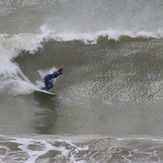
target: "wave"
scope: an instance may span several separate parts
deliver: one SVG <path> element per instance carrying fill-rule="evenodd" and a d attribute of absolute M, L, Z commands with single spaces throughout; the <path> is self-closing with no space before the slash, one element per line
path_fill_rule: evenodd
<path fill-rule="evenodd" d="M 10 94 L 19 94 L 30 93 L 35 89 L 39 86 L 38 85 L 31 82 L 30 81 L 24 74 L 18 64 L 13 61 L 17 56 L 24 55 L 20 52 L 24 51 L 29 53 L 27 54 L 31 54 L 35 55 L 38 50 L 43 48 L 43 43 L 52 40 L 59 42 L 62 42 L 81 41 L 86 44 L 98 44 L 98 41 L 102 38 L 109 40 L 107 41 L 114 40 L 115 42 L 119 41 L 122 42 L 127 39 L 130 38 L 130 42 L 134 39 L 140 38 L 147 39 L 162 39 L 163 37 L 163 32 L 160 30 L 156 32 L 152 32 L 142 31 L 138 32 L 124 31 L 109 30 L 105 31 L 101 31 L 94 33 L 60 33 L 56 34 L 55 30 L 45 25 L 40 28 L 40 32 L 37 34 L 21 34 L 13 35 L 1 34 L 0 37 L 0 49 L 1 55 L 0 53 L 1 58 L 0 73 L 0 92 L 7 92 Z M 21 89 L 16 89 L 19 88 Z"/>

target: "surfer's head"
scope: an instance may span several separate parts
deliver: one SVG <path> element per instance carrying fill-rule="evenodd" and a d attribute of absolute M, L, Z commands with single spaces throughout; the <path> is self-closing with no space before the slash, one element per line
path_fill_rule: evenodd
<path fill-rule="evenodd" d="M 61 74 L 63 74 L 63 69 L 61 68 L 57 71 Z"/>

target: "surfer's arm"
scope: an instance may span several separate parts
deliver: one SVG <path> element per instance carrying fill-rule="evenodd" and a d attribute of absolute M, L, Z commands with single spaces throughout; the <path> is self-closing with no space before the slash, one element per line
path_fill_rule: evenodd
<path fill-rule="evenodd" d="M 51 80 L 51 81 L 54 85 L 55 80 L 53 77 Z"/>

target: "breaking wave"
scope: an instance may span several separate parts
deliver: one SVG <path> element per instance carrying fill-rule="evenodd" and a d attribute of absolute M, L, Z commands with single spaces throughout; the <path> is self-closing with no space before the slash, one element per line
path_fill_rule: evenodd
<path fill-rule="evenodd" d="M 152 32 L 148 32 L 142 31 L 138 32 L 122 31 L 106 30 L 108 31 L 101 31 L 94 33 L 62 33 L 56 34 L 54 30 L 45 25 L 40 28 L 40 32 L 37 34 L 21 34 L 13 35 L 1 34 L 0 37 L 1 64 L 0 67 L 0 92 L 4 91 L 13 94 L 18 94 L 31 93 L 32 91 L 33 90 L 37 88 L 36 84 L 33 84 L 24 74 L 18 64 L 13 61 L 13 59 L 21 55 L 22 55 L 22 51 L 28 52 L 28 54 L 32 54 L 35 55 L 37 51 L 42 49 L 44 43 L 49 41 L 52 40 L 59 42 L 64 42 L 81 41 L 86 44 L 98 44 L 99 40 L 103 39 L 107 41 L 112 40 L 116 42 L 122 42 L 126 40 L 131 41 L 135 39 L 162 39 L 163 37 L 163 33 L 162 31 Z"/>

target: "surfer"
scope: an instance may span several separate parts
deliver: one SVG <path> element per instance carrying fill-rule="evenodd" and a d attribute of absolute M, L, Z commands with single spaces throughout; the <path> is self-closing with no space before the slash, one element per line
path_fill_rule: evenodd
<path fill-rule="evenodd" d="M 44 90 L 48 90 L 52 88 L 53 86 L 54 79 L 58 77 L 58 76 L 63 74 L 63 70 L 61 67 L 58 71 L 51 74 L 49 74 L 44 77 L 45 87 L 41 88 Z"/>

